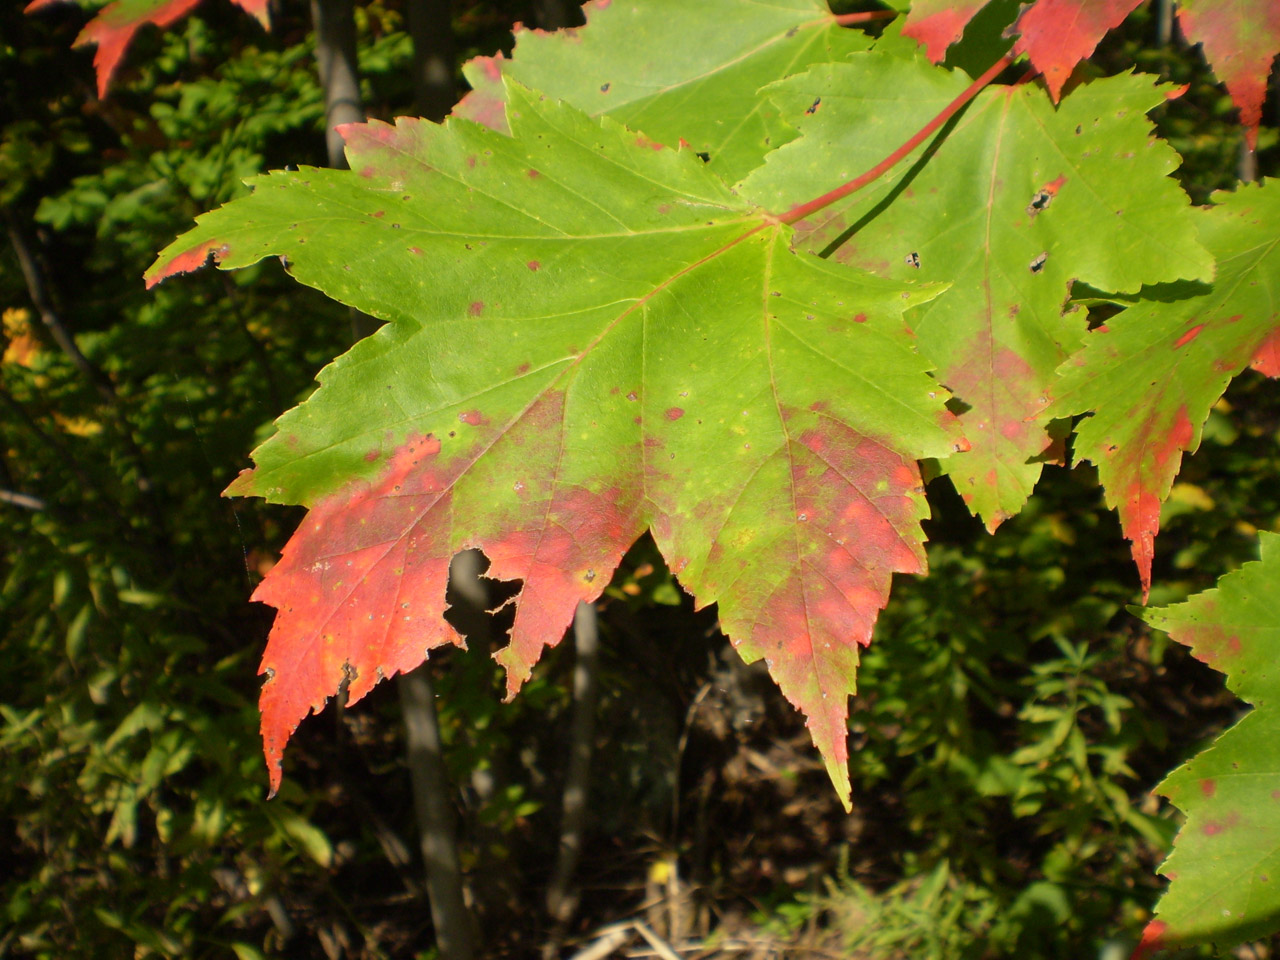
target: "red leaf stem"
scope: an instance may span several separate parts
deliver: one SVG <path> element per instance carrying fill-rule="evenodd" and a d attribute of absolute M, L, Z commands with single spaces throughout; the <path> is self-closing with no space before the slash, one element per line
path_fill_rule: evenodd
<path fill-rule="evenodd" d="M 833 16 L 835 21 L 838 25 L 847 26 L 874 21 L 894 18 L 899 14 L 892 10 L 874 11 L 842 14 Z"/>
<path fill-rule="evenodd" d="M 793 224 L 853 193 L 872 182 L 895 165 L 946 122 L 971 100 L 1001 72 L 1014 61 L 1007 55 L 998 60 L 937 115 L 903 144 L 866 172 L 825 194 L 805 203 L 795 206 L 777 218 L 782 223 Z"/>

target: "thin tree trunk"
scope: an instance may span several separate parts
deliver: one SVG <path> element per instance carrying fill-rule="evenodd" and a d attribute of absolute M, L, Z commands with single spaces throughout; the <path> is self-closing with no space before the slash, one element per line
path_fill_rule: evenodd
<path fill-rule="evenodd" d="M 325 131 L 329 166 L 340 169 L 347 168 L 342 139 L 334 127 L 346 123 L 361 122 L 365 119 L 359 87 L 353 0 L 312 0 L 311 7 L 316 39 L 316 54 L 320 78 L 325 94 Z"/>
<path fill-rule="evenodd" d="M 425 665 L 397 678 L 405 725 L 406 749 L 417 823 L 426 873 L 426 885 L 441 960 L 473 960 L 476 949 L 472 920 L 463 896 L 462 876 L 457 853 L 453 812 L 449 802 L 450 787 L 442 753 L 429 667 Z M 335 126 L 365 120 L 359 88 L 353 0 L 311 0 L 318 68 L 325 93 L 326 113 L 325 127 L 329 166 L 347 168 L 342 139 Z M 377 330 L 378 321 L 352 310 L 353 337 L 358 340 Z"/>
<path fill-rule="evenodd" d="M 438 122 L 448 115 L 456 101 L 455 73 L 456 59 L 452 22 L 451 3 L 447 0 L 409 0 L 408 9 L 409 28 L 413 43 L 413 71 L 415 106 L 420 116 Z"/>
<path fill-rule="evenodd" d="M 464 899 L 462 876 L 455 840 L 456 825 L 444 766 L 433 689 L 427 663 L 398 679 L 398 689 L 402 703 L 415 813 L 419 828 L 422 853 L 425 864 L 428 893 L 439 953 L 444 960 L 471 960 L 476 954 L 475 937 L 470 914 Z"/>
<path fill-rule="evenodd" d="M 569 762 L 562 799 L 561 833 L 556 865 L 547 893 L 547 908 L 553 920 L 560 926 L 566 925 L 576 907 L 576 898 L 570 897 L 570 886 L 581 853 L 589 792 L 589 775 L 594 742 L 594 730 L 599 688 L 598 682 L 599 664 L 598 614 L 594 605 L 580 601 L 575 614 L 574 624 L 575 655 L 574 686 L 575 710 L 571 730 Z"/>

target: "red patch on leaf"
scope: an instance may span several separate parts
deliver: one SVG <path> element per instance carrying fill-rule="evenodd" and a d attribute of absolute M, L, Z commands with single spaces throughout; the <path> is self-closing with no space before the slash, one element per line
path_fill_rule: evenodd
<path fill-rule="evenodd" d="M 523 580 L 508 645 L 494 656 L 506 670 L 507 695 L 512 698 L 529 675 L 543 648 L 558 644 L 579 602 L 592 602 L 603 590 L 624 553 L 645 529 L 641 517 L 640 452 L 637 446 L 622 451 L 619 476 L 628 477 L 628 486 L 593 490 L 581 484 L 561 481 L 561 447 L 547 438 L 559 437 L 564 416 L 564 397 L 559 393 L 544 396 L 486 453 L 486 460 L 522 477 L 529 491 L 518 512 L 502 518 L 502 529 L 475 539 L 492 562 L 485 576 L 507 580 Z"/>
<path fill-rule="evenodd" d="M 564 395 L 547 393 L 512 422 L 480 432 L 469 452 L 441 459 L 441 443 L 433 437 L 413 436 L 392 456 L 375 481 L 358 481 L 315 504 L 253 597 L 279 609 L 260 671 L 267 675 L 261 697 L 263 739 L 273 793 L 280 783 L 280 757 L 290 736 L 307 713 L 319 710 L 349 677 L 349 702 L 356 703 L 380 680 L 416 667 L 432 647 L 462 641 L 443 619 L 449 564 L 455 550 L 476 546 L 490 557 L 489 577 L 522 581 L 509 645 L 496 656 L 507 669 L 508 694 L 515 694 L 545 646 L 559 641 L 578 603 L 598 597 L 624 552 L 645 528 L 639 514 L 640 486 L 592 490 L 582 483 L 564 481 L 560 442 L 564 416 Z M 640 471 L 638 450 L 622 453 L 621 476 L 636 477 Z M 494 503 L 497 490 L 517 498 Z"/>
<path fill-rule="evenodd" d="M 527 268 L 531 271 L 535 272 L 539 270 L 541 266 L 540 262 L 536 260 L 532 260 L 527 263 Z"/>
<path fill-rule="evenodd" d="M 969 21 L 986 4 L 987 0 L 969 0 L 953 3 L 948 0 L 918 0 L 913 4 L 901 32 L 924 46 L 929 60 L 936 64 L 944 59 L 948 47 L 960 39 Z"/>
<path fill-rule="evenodd" d="M 1250 364 L 1253 369 L 1269 377 L 1280 377 L 1280 328 L 1276 328 L 1266 337 L 1256 350 Z"/>
<path fill-rule="evenodd" d="M 748 660 L 765 657 L 771 673 L 790 702 L 806 714 L 808 727 L 844 800 L 848 803 L 847 698 L 854 689 L 858 647 L 870 642 L 872 626 L 886 602 L 893 572 L 923 572 L 925 565 L 919 518 L 926 513 L 918 465 L 884 444 L 860 434 L 831 416 L 819 416 L 816 425 L 789 440 L 784 450 L 790 465 L 790 482 L 785 489 L 794 535 L 761 540 L 758 547 L 744 548 L 739 538 L 748 532 L 725 527 L 707 555 L 704 567 L 687 576 L 700 606 L 718 600 L 724 630 Z M 749 549 L 750 561 L 745 560 L 741 549 Z"/>
<path fill-rule="evenodd" d="M 479 67 L 479 78 L 474 80 L 475 88 L 468 92 L 453 109 L 452 115 L 462 117 L 501 133 L 509 132 L 505 109 L 505 92 L 502 81 L 504 55 L 500 52 L 492 57 L 483 56 L 474 58 L 468 63 Z"/>
<path fill-rule="evenodd" d="M 472 301 L 468 308 L 468 315 L 472 317 L 479 317 L 483 312 L 485 306 L 483 301 Z"/>
<path fill-rule="evenodd" d="M 531 168 L 526 171 L 526 176 L 531 179 L 537 179 L 541 175 L 539 171 Z"/>
<path fill-rule="evenodd" d="M 1179 337 L 1174 344 L 1175 349 L 1183 347 L 1194 340 L 1204 328 L 1205 324 L 1201 323 L 1194 326 Z"/>
<path fill-rule="evenodd" d="M 458 413 L 458 420 L 472 426 L 479 426 L 489 423 L 488 419 L 482 416 L 480 412 L 476 410 Z"/>
<path fill-rule="evenodd" d="M 952 473 L 954 481 L 968 477 L 989 490 L 988 502 L 999 502 L 1003 499 L 1002 484 L 1017 483 L 1017 479 L 1007 480 L 996 464 L 1022 465 L 1044 453 L 1053 441 L 1037 420 L 1048 403 L 1043 377 L 1019 354 L 995 341 L 987 332 L 979 332 L 966 350 L 940 369 L 938 378 L 962 401 L 971 406 L 959 418 L 965 435 L 972 443 L 973 458 L 968 465 L 969 473 Z M 994 531 L 1007 517 L 1003 511 L 990 514 L 990 506 L 984 516 L 989 531 Z"/>
<path fill-rule="evenodd" d="M 1203 778 L 1199 784 L 1202 796 L 1206 798 L 1212 798 L 1216 793 L 1216 781 L 1212 778 Z"/>
<path fill-rule="evenodd" d="M 1014 54 L 1028 54 L 1032 63 L 1043 75 L 1054 102 L 1058 101 L 1065 83 L 1078 63 L 1090 56 L 1103 36 L 1121 23 L 1139 4 L 1142 0 L 1038 0 L 1033 5 L 1024 8 L 1013 28 L 1020 36 L 1013 49 Z"/>
<path fill-rule="evenodd" d="M 463 641 L 442 618 L 450 557 L 447 526 L 427 519 L 448 514 L 451 484 L 466 463 L 458 460 L 443 470 L 436 460 L 441 444 L 432 436 L 413 436 L 394 454 L 376 484 L 358 482 L 324 499 L 311 510 L 284 549 L 281 559 L 256 589 L 252 598 L 278 608 L 259 673 L 268 676 L 260 695 L 261 726 L 272 794 L 279 788 L 283 748 L 301 720 L 310 712 L 319 712 L 350 673 L 349 703 L 359 701 L 379 680 L 416 667 L 431 647 Z"/>
<path fill-rule="evenodd" d="M 161 266 L 154 267 L 147 272 L 145 279 L 146 288 L 150 289 L 162 280 L 175 274 L 189 272 L 204 266 L 211 256 L 215 263 L 223 260 L 230 251 L 229 245 L 214 238 L 175 256 Z"/>
<path fill-rule="evenodd" d="M 681 408 L 677 407 L 670 407 L 665 411 L 665 415 L 668 420 L 673 421 L 679 420 L 685 415 L 685 411 Z"/>
<path fill-rule="evenodd" d="M 1043 186 L 1042 190 L 1052 196 L 1056 196 L 1060 189 L 1067 181 L 1066 175 L 1061 175 Z"/>

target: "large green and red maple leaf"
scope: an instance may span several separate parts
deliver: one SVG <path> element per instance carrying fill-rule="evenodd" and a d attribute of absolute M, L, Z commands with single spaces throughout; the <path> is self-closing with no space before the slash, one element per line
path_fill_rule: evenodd
<path fill-rule="evenodd" d="M 200 264 L 210 250 L 225 268 L 282 255 L 296 278 L 391 323 L 321 373 L 321 390 L 286 417 L 230 492 L 310 505 L 313 510 L 255 596 L 280 609 L 264 662 L 263 731 L 275 785 L 280 753 L 291 731 L 350 675 L 349 696 L 357 700 L 381 678 L 418 665 L 430 648 L 457 639 L 442 617 L 449 559 L 463 548 L 480 547 L 492 561 L 489 576 L 523 581 L 509 646 L 499 654 L 514 694 L 545 646 L 558 642 L 579 601 L 597 598 L 623 554 L 647 528 L 699 604 L 718 603 L 722 623 L 746 658 L 765 658 L 787 697 L 802 710 L 847 804 L 845 722 L 858 654 L 887 598 L 892 574 L 925 569 L 919 520 L 927 514 L 917 459 L 949 455 L 965 443 L 901 316 L 942 288 L 884 280 L 790 249 L 791 229 L 732 192 L 689 150 L 671 150 L 608 120 L 600 122 L 508 81 L 509 137 L 459 119 L 442 126 L 411 120 L 346 128 L 351 172 L 308 169 L 261 178 L 251 197 L 210 214 L 158 261 L 151 280 Z"/>

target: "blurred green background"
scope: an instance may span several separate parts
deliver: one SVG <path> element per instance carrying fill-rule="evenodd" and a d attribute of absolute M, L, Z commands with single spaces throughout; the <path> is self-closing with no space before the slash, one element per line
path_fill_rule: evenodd
<path fill-rule="evenodd" d="M 387 684 L 354 709 L 307 720 L 290 746 L 282 793 L 267 803 L 255 704 L 270 609 L 246 602 L 302 512 L 219 497 L 273 418 L 308 394 L 315 371 L 348 345 L 347 311 L 287 278 L 274 261 L 231 274 L 208 270 L 146 292 L 139 277 L 156 252 L 204 212 L 243 192 L 242 178 L 269 168 L 324 162 L 323 106 L 306 3 L 281 1 L 270 34 L 229 3 L 210 1 L 169 29 L 139 33 L 105 101 L 95 97 L 90 51 L 70 48 L 87 15 L 72 4 L 25 17 L 14 2 L 0 9 L 0 199 L 9 240 L 0 251 L 0 492 L 0 957 L 394 958 L 436 955 L 416 837 L 399 702 Z M 1127 546 L 1088 469 L 1049 468 L 1027 511 L 988 537 L 943 481 L 932 484 L 928 579 L 900 579 L 866 656 L 851 722 L 855 812 L 841 811 L 801 722 L 762 673 L 738 664 L 709 610 L 694 614 L 647 538 L 634 548 L 599 604 L 603 651 L 590 814 L 576 919 L 555 935 L 566 957 L 611 921 L 640 916 L 660 937 L 699 943 L 701 956 L 939 958 L 1124 956 L 1162 888 L 1154 873 L 1178 821 L 1149 791 L 1162 775 L 1240 715 L 1218 676 L 1124 611 L 1139 596 Z M 483 933 L 483 956 L 541 957 L 553 930 L 541 904 L 555 852 L 571 710 L 572 645 L 549 652 L 520 698 L 505 706 L 492 653 L 503 623 L 470 618 L 471 648 L 432 661 L 470 906 Z M 1254 555 L 1257 529 L 1280 530 L 1280 399 L 1273 384 L 1247 372 L 1220 403 L 1164 510 L 1152 604 L 1182 599 Z M 1160 37 L 1158 8 L 1143 6 L 1092 58 L 1104 73 L 1135 65 L 1191 87 L 1152 118 L 1187 161 L 1177 175 L 1196 203 L 1238 178 L 1241 138 L 1231 105 L 1192 49 Z M 372 0 L 355 8 L 365 109 L 383 119 L 411 111 L 411 45 L 401 0 Z M 456 0 L 452 20 L 459 58 L 510 47 L 510 23 L 548 17 L 545 3 Z M 1278 166 L 1273 96 L 1256 156 L 1260 175 Z M 40 318 L 39 296 L 64 320 L 81 355 L 62 349 Z"/>

